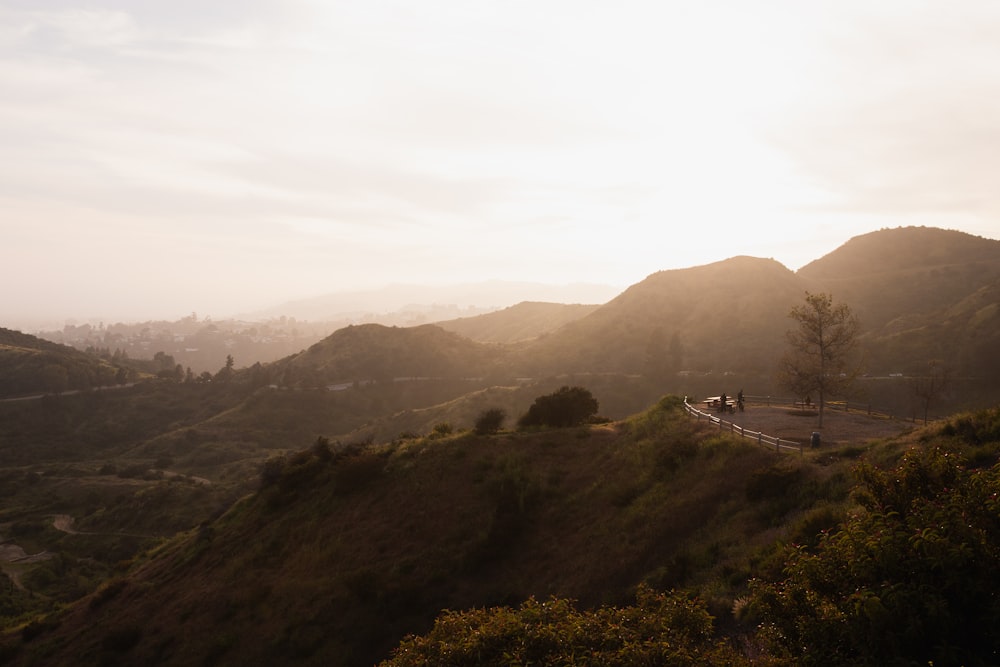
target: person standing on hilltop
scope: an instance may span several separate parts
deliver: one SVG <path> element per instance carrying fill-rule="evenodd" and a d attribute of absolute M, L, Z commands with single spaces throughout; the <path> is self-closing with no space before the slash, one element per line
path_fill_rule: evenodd
<path fill-rule="evenodd" d="M 726 412 L 727 400 L 727 395 L 723 392 L 720 397 L 719 407 L 719 411 L 723 413 Z"/>

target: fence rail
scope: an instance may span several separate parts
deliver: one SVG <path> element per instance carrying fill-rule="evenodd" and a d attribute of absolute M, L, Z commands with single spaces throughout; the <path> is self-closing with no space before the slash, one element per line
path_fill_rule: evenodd
<path fill-rule="evenodd" d="M 754 441 L 761 447 L 773 448 L 777 452 L 796 452 L 803 456 L 804 450 L 803 445 L 800 443 L 771 436 L 758 432 L 748 430 L 734 423 L 698 409 L 691 405 L 686 396 L 684 402 L 685 410 L 699 421 L 703 418 L 713 424 L 717 424 L 721 431 L 728 431 Z"/>
<path fill-rule="evenodd" d="M 846 400 L 829 401 L 829 400 L 824 403 L 825 409 L 836 411 L 863 413 L 873 417 L 889 419 L 897 418 L 889 411 L 873 407 L 870 403 L 853 402 Z M 769 406 L 778 406 L 787 405 L 793 407 L 803 407 L 800 399 L 775 396 L 754 396 L 747 395 L 744 400 Z M 812 403 L 810 407 L 818 409 L 818 404 Z"/>

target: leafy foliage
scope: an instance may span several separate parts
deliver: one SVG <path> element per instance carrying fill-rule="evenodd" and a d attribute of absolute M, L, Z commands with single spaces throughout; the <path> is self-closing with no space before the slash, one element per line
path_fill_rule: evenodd
<path fill-rule="evenodd" d="M 495 665 L 647 665 L 742 664 L 740 657 L 730 648 L 712 641 L 712 621 L 703 604 L 678 594 L 657 593 L 641 586 L 634 607 L 602 607 L 592 611 L 578 611 L 571 601 L 554 597 L 544 603 L 530 598 L 518 608 L 502 607 L 443 613 L 427 636 L 407 638 L 396 650 L 392 658 L 382 664 L 386 667 L 414 667 L 418 665 L 484 666 Z"/>
<path fill-rule="evenodd" d="M 797 328 L 787 332 L 786 337 L 789 344 L 789 351 L 782 359 L 779 374 L 779 382 L 798 396 L 805 397 L 816 394 L 818 398 L 820 428 L 826 399 L 845 393 L 857 376 L 858 370 L 850 366 L 852 352 L 856 345 L 861 325 L 847 305 L 842 303 L 834 305 L 832 297 L 827 294 L 811 294 L 806 291 L 805 304 L 793 308 L 788 316 L 797 322 Z"/>
<path fill-rule="evenodd" d="M 498 433 L 507 417 L 506 411 L 501 408 L 494 408 L 485 409 L 477 418 L 474 425 L 474 432 L 480 435 L 484 435 Z"/>
<path fill-rule="evenodd" d="M 774 649 L 805 665 L 995 664 L 1000 653 L 1000 600 L 997 596 L 996 563 L 1000 555 L 1000 467 L 983 470 L 966 469 L 958 456 L 941 448 L 910 451 L 895 470 L 886 471 L 864 464 L 858 471 L 863 484 L 859 498 L 866 510 L 851 517 L 836 531 L 823 535 L 816 550 L 792 546 L 783 580 L 772 583 L 755 581 L 755 605 L 764 620 L 764 635 Z"/>
<path fill-rule="evenodd" d="M 575 426 L 583 423 L 596 414 L 599 406 L 598 402 L 587 389 L 576 386 L 572 387 L 564 386 L 554 393 L 538 397 L 529 408 L 526 414 L 520 418 L 518 424 L 522 427 L 540 426 L 563 427 Z"/>

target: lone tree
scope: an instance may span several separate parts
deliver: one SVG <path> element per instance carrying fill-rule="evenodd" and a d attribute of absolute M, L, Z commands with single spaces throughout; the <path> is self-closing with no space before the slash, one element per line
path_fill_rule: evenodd
<path fill-rule="evenodd" d="M 536 398 L 526 414 L 519 419 L 518 423 L 519 427 L 541 426 L 562 427 L 575 426 L 583 423 L 597 413 L 599 405 L 589 390 L 578 386 L 574 387 L 564 386 L 556 392 Z"/>
<path fill-rule="evenodd" d="M 807 291 L 804 305 L 794 307 L 788 316 L 797 322 L 797 328 L 787 331 L 786 336 L 790 348 L 782 359 L 778 376 L 779 383 L 799 396 L 817 396 L 819 412 L 818 427 L 822 428 L 825 402 L 828 398 L 845 394 L 861 370 L 852 364 L 852 352 L 856 346 L 860 325 L 858 320 L 846 304 L 834 304 L 831 296 L 824 293 L 812 294 Z"/>
<path fill-rule="evenodd" d="M 507 415 L 506 411 L 501 408 L 489 408 L 480 413 L 475 422 L 474 427 L 474 432 L 479 435 L 485 435 L 494 434 L 500 431 L 503 423 L 506 419 Z"/>
<path fill-rule="evenodd" d="M 935 359 L 928 361 L 926 374 L 912 379 L 911 384 L 914 395 L 922 411 L 924 424 L 928 423 L 928 414 L 931 404 L 942 396 L 947 389 L 950 381 L 950 370 L 943 361 Z"/>

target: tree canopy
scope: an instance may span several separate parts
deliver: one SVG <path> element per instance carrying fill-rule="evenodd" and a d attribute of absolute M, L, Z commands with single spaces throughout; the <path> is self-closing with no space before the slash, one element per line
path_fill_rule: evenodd
<path fill-rule="evenodd" d="M 597 413 L 599 405 L 589 390 L 578 386 L 571 387 L 564 386 L 554 393 L 538 397 L 518 422 L 519 426 L 524 427 L 538 426 L 567 427 L 581 424 Z"/>
<path fill-rule="evenodd" d="M 887 471 L 863 464 L 859 473 L 863 486 L 858 496 L 866 511 L 851 516 L 838 530 L 824 534 L 814 552 L 802 546 L 791 546 L 784 579 L 775 583 L 755 582 L 754 600 L 764 633 L 772 648 L 803 665 L 973 665 L 996 664 L 1000 649 L 1000 601 L 996 594 L 996 563 L 1000 555 L 1000 467 L 978 470 L 966 468 L 958 455 L 939 447 L 909 452 L 896 469 Z"/>
<path fill-rule="evenodd" d="M 815 393 L 819 410 L 819 426 L 822 427 L 824 407 L 827 399 L 845 393 L 860 372 L 858 368 L 852 365 L 860 324 L 847 304 L 834 304 L 832 296 L 824 293 L 814 294 L 806 292 L 804 304 L 792 308 L 788 316 L 797 323 L 797 327 L 786 332 L 789 348 L 781 362 L 778 378 L 779 383 L 801 397 L 810 397 Z"/>

